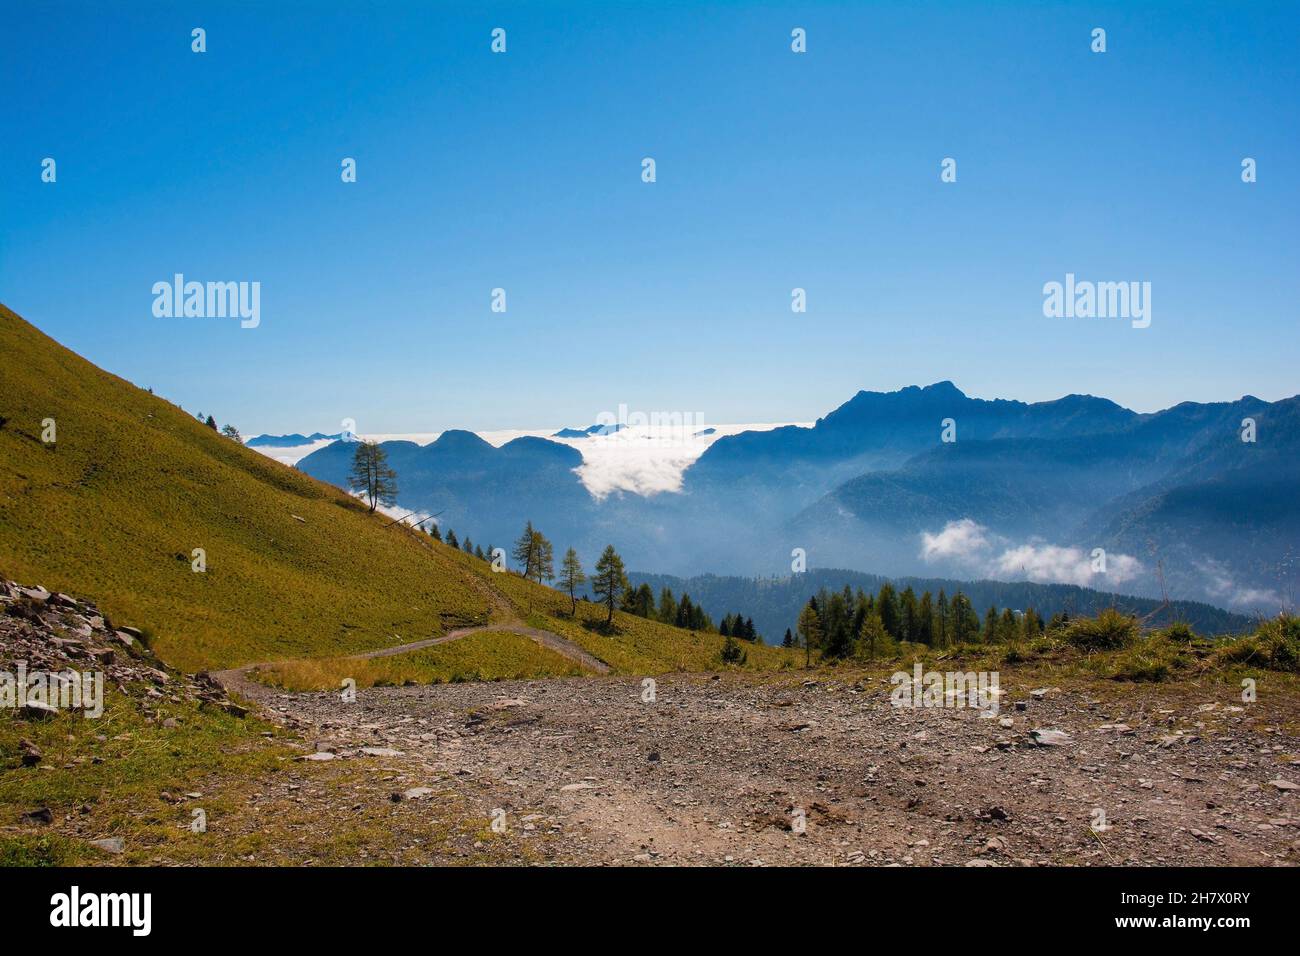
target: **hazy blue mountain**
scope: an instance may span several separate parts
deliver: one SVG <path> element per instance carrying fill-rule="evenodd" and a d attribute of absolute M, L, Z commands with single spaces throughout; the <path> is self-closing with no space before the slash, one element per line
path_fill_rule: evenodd
<path fill-rule="evenodd" d="M 617 433 L 628 426 L 618 423 L 610 424 L 595 424 L 585 429 L 563 428 L 555 433 L 550 437 L 557 438 L 579 439 L 597 435 L 605 435 Z"/>
<path fill-rule="evenodd" d="M 395 441 L 384 444 L 399 475 L 400 503 L 407 508 L 443 513 L 442 521 L 481 543 L 506 544 L 530 518 L 561 548 L 574 546 L 588 562 L 608 543 L 616 544 L 630 566 L 687 576 L 709 572 L 742 575 L 785 574 L 799 548 L 810 563 L 878 573 L 964 578 L 1028 574 L 1037 550 L 1022 562 L 1020 550 L 1099 549 L 1140 562 L 1113 586 L 1127 593 L 1206 600 L 1265 611 L 1294 599 L 1294 545 L 1300 532 L 1300 397 L 1270 404 L 1248 395 L 1234 402 L 1181 404 L 1153 414 L 1137 414 L 1105 399 L 1080 394 L 1040 403 L 969 398 L 948 381 L 886 393 L 862 391 L 810 427 L 788 427 L 721 437 L 686 471 L 681 494 L 589 496 L 575 472 L 583 460 L 576 449 L 541 438 L 519 438 L 497 449 L 470 432 L 449 431 L 427 447 Z M 968 519 L 988 539 L 984 561 L 922 553 L 923 536 Z M 352 450 L 338 442 L 302 459 L 303 471 L 343 484 Z M 1240 440 L 1245 419 L 1256 422 L 1257 441 Z M 955 423 L 956 442 L 941 441 L 944 419 Z M 1040 579 L 1084 581 L 1080 576 L 1040 575 Z"/>
<path fill-rule="evenodd" d="M 1132 555 L 1144 562 L 1145 570 L 1130 586 L 1142 593 L 1161 594 L 1160 569 L 1171 592 L 1222 600 L 1255 595 L 1242 606 L 1268 607 L 1266 589 L 1285 597 L 1286 560 L 1300 525 L 1300 505 L 1294 492 L 1300 461 L 1299 399 L 1270 404 L 1248 396 L 1234 403 L 1188 404 L 1137 418 L 1120 430 L 1077 438 L 990 440 L 937 445 L 893 469 L 868 472 L 842 484 L 792 519 L 785 532 L 790 539 L 815 542 L 817 560 L 856 566 L 885 566 L 900 572 L 922 572 L 926 567 L 919 557 L 921 533 L 939 531 L 948 522 L 969 518 L 1012 545 L 1033 540 Z M 1259 430 L 1256 443 L 1241 441 L 1241 425 L 1253 417 Z"/>
<path fill-rule="evenodd" d="M 462 538 L 468 533 L 476 544 L 508 546 L 529 519 L 540 525 L 559 543 L 571 539 L 575 529 L 591 525 L 594 503 L 573 471 L 583 462 L 580 453 L 566 445 L 535 437 L 519 437 L 497 448 L 470 431 L 450 430 L 425 447 L 409 441 L 391 441 L 380 443 L 398 476 L 399 504 L 406 508 L 441 514 L 441 524 L 455 529 Z M 349 442 L 336 442 L 306 456 L 298 464 L 299 469 L 322 480 L 344 487 L 355 447 Z"/>
<path fill-rule="evenodd" d="M 291 447 L 304 445 L 324 439 L 337 440 L 342 436 L 338 434 L 326 434 L 317 432 L 310 435 L 305 435 L 296 433 L 285 435 L 260 435 L 248 440 L 246 444 L 252 447 Z"/>
<path fill-rule="evenodd" d="M 1113 432 L 1130 424 L 1140 416 L 1105 399 L 1076 395 L 1041 403 L 969 398 L 949 380 L 924 387 L 913 386 L 889 393 L 862 391 L 810 427 L 789 426 L 762 432 L 746 432 L 718 439 L 686 474 L 687 490 L 738 481 L 749 488 L 781 483 L 789 485 L 788 498 L 793 501 L 802 493 L 827 490 L 855 475 L 874 469 L 897 467 L 913 455 L 939 443 L 943 420 L 954 419 L 958 442 L 1005 438 L 1062 437 Z"/>

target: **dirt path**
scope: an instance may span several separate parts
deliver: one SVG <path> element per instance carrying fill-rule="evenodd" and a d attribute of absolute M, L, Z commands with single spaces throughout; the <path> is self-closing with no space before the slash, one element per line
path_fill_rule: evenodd
<path fill-rule="evenodd" d="M 478 633 L 489 632 L 509 632 L 529 637 L 538 644 L 571 660 L 590 671 L 602 675 L 610 673 L 610 666 L 574 642 L 555 633 L 517 623 L 502 623 L 460 628 L 441 636 L 347 656 L 347 659 L 362 660 L 395 656 L 453 641 Z M 235 693 L 249 699 L 256 699 L 261 696 L 257 689 L 261 686 L 250 678 L 250 673 L 258 668 L 273 666 L 271 661 L 212 672 L 211 676 L 229 693 Z"/>
<path fill-rule="evenodd" d="M 476 633 L 487 632 L 509 632 L 529 637 L 537 643 L 565 657 L 598 674 L 608 674 L 610 669 L 608 665 L 572 641 L 552 632 L 519 624 L 488 625 L 456 629 L 443 636 L 350 656 L 356 659 L 372 659 L 394 656 L 456 640 Z"/>
<path fill-rule="evenodd" d="M 497 814 L 511 834 L 532 842 L 542 860 L 604 864 L 1079 865 L 1202 864 L 1293 865 L 1300 861 L 1300 795 L 1273 782 L 1300 782 L 1300 743 L 1291 717 L 1234 701 L 1231 688 L 1190 690 L 1167 701 L 1149 687 L 1122 690 L 1121 699 L 1103 703 L 1084 690 L 1010 694 L 998 719 L 984 719 L 971 710 L 891 708 L 885 679 L 821 674 L 806 682 L 801 675 L 671 675 L 658 678 L 651 701 L 641 678 L 608 677 L 367 689 L 350 705 L 334 694 L 284 694 L 262 686 L 254 692 L 266 709 L 304 731 L 317 748 L 430 787 L 453 787 L 487 819 Z M 1036 746 L 1029 731 L 1046 727 L 1067 733 L 1061 746 Z"/>

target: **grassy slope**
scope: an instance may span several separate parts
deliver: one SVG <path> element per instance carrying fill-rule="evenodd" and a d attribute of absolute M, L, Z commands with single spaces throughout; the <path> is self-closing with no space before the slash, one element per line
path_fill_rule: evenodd
<path fill-rule="evenodd" d="M 509 574 L 492 574 L 485 563 L 370 516 L 348 495 L 218 435 L 173 405 L 97 368 L 0 306 L 0 415 L 8 420 L 0 430 L 0 572 L 25 583 L 39 583 L 95 600 L 116 623 L 140 626 L 153 633 L 153 647 L 167 662 L 188 671 L 264 661 L 335 657 L 438 635 L 455 626 L 517 616 L 573 639 L 620 671 L 639 673 L 716 667 L 722 641 L 618 613 L 616 634 L 606 636 L 582 625 L 603 617 L 589 604 L 571 620 L 566 597 Z M 461 672 L 500 673 L 491 642 L 477 642 L 462 653 Z M 776 648 L 749 648 L 750 664 L 779 665 L 788 655 Z M 39 440 L 44 418 L 56 419 L 58 442 L 53 448 Z M 189 558 L 194 547 L 207 551 L 207 573 L 193 573 Z M 538 657 L 541 674 L 552 668 Z"/>
<path fill-rule="evenodd" d="M 586 674 L 582 666 L 536 643 L 528 637 L 509 632 L 484 631 L 447 643 L 404 654 L 374 659 L 338 658 L 288 661 L 257 669 L 257 678 L 270 685 L 291 690 L 334 690 L 345 677 L 355 680 L 358 688 L 377 686 L 397 686 L 410 682 L 421 684 L 429 683 L 569 676 Z"/>
<path fill-rule="evenodd" d="M 484 619 L 488 602 L 459 575 L 397 529 L 385 529 L 344 494 L 216 434 L 182 410 L 92 366 L 0 306 L 0 415 L 9 420 L 0 431 L 0 570 L 15 579 L 93 597 L 116 622 L 143 626 L 155 632 L 155 649 L 168 661 L 187 670 L 276 658 L 354 651 L 437 634 L 450 624 Z M 43 418 L 57 421 L 57 447 L 40 442 Z M 208 572 L 193 573 L 189 558 L 194 547 L 206 549 Z"/>

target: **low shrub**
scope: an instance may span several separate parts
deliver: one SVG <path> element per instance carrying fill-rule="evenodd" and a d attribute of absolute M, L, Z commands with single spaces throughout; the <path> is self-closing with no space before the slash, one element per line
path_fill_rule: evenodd
<path fill-rule="evenodd" d="M 1293 615 L 1283 613 L 1272 619 L 1261 622 L 1255 633 L 1225 642 L 1218 649 L 1215 660 L 1225 663 L 1243 663 L 1279 671 L 1300 672 L 1300 619 Z"/>
<path fill-rule="evenodd" d="M 1114 650 L 1130 646 L 1137 638 L 1140 630 L 1136 617 L 1123 614 L 1112 608 L 1104 610 L 1094 618 L 1073 619 L 1065 630 L 1064 638 L 1069 644 L 1084 650 Z"/>

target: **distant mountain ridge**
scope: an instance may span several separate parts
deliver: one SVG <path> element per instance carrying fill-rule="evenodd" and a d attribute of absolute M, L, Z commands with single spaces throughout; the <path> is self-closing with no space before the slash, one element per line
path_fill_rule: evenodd
<path fill-rule="evenodd" d="M 1137 413 L 1104 398 L 1078 394 L 1043 402 L 969 398 L 949 380 L 890 392 L 861 391 L 809 427 L 787 426 L 720 437 L 685 471 L 680 492 L 643 497 L 622 492 L 595 501 L 577 476 L 584 459 L 576 449 L 544 439 L 517 439 L 495 450 L 471 432 L 419 450 L 410 443 L 386 442 L 398 474 L 402 505 L 444 514 L 443 523 L 499 543 L 511 539 L 525 520 L 534 520 L 558 543 L 591 554 L 616 541 L 630 565 L 678 575 L 783 573 L 797 549 L 815 564 L 897 575 L 948 576 L 959 579 L 1021 575 L 1044 581 L 1060 580 L 1155 597 L 1166 587 L 1174 597 L 1216 602 L 1254 612 L 1293 602 L 1295 569 L 1291 549 L 1300 537 L 1300 506 L 1292 489 L 1300 475 L 1300 397 L 1269 403 L 1249 395 L 1232 402 L 1183 403 L 1155 413 Z M 299 468 L 337 484 L 345 480 L 347 451 L 331 445 L 304 458 Z M 975 546 L 962 551 L 922 545 L 955 523 L 971 528 Z M 1098 549 L 1118 559 L 1093 576 L 1080 563 Z"/>
<path fill-rule="evenodd" d="M 342 437 L 341 433 L 329 434 L 316 432 L 310 435 L 305 435 L 296 433 L 285 435 L 259 435 L 247 440 L 245 444 L 251 447 L 294 447 L 312 443 L 323 440 L 337 440 Z"/>
<path fill-rule="evenodd" d="M 579 439 L 590 437 L 596 435 L 605 435 L 617 433 L 628 426 L 621 423 L 614 423 L 610 424 L 595 424 L 585 429 L 564 428 L 554 433 L 551 437 L 556 438 Z"/>

